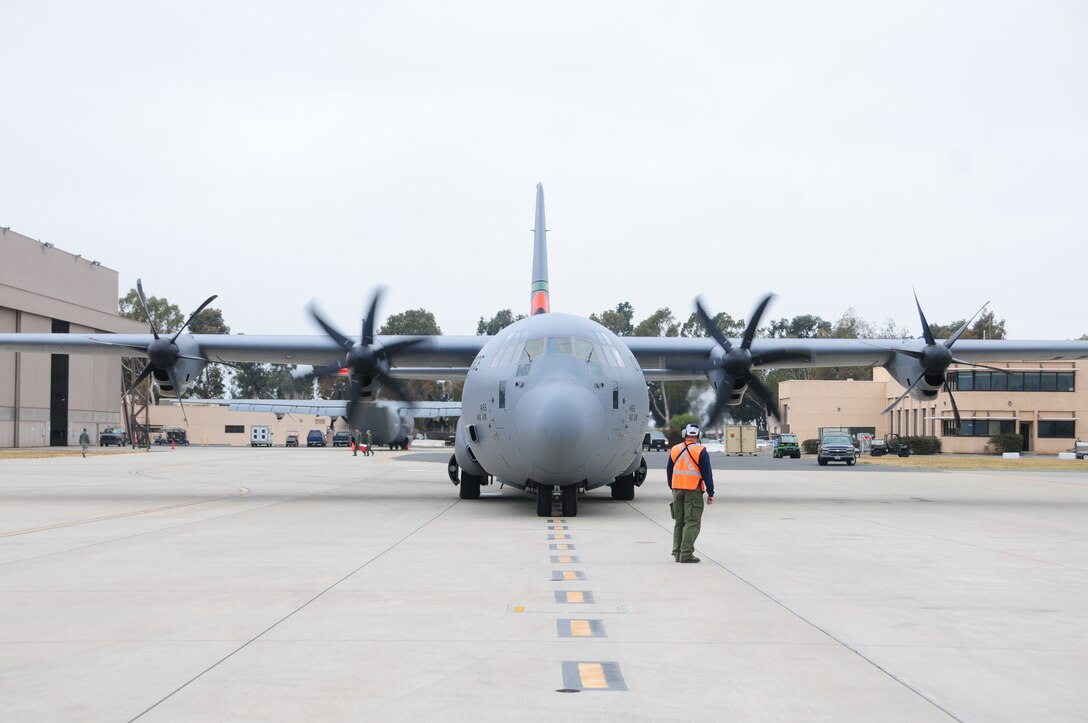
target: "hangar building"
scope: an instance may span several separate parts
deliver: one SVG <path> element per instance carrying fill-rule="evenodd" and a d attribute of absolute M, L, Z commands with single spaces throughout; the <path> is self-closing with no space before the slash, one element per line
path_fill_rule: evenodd
<path fill-rule="evenodd" d="M 75 445 L 84 426 L 95 441 L 101 428 L 122 425 L 121 357 L 38 353 L 0 352 L 0 448 L 62 446 Z M 94 260 L 90 260 L 0 226 L 0 332 L 146 333 L 147 325 L 118 316 L 118 273 Z"/>

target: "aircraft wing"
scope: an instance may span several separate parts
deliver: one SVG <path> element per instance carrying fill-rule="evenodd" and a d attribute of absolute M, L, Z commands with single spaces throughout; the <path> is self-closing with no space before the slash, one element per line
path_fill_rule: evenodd
<path fill-rule="evenodd" d="M 270 412 L 280 414 L 311 414 L 319 416 L 346 416 L 348 402 L 344 400 L 325 400 L 319 399 L 301 400 L 253 399 L 241 399 L 237 400 L 189 400 L 193 403 L 203 402 L 227 404 L 231 411 L 254 412 Z M 400 416 L 408 416 L 418 418 L 436 418 L 461 416 L 461 402 L 422 401 L 410 403 L 406 402 L 380 401 L 373 404 L 395 409 Z"/>
<path fill-rule="evenodd" d="M 299 336 L 184 334 L 177 341 L 183 355 L 215 362 L 242 363 L 268 363 L 323 366 L 343 357 L 344 350 L 327 336 Z M 418 340 L 414 344 L 397 349 L 391 359 L 397 377 L 419 379 L 463 379 L 476 355 L 491 336 L 380 336 L 375 338 L 376 347 L 385 346 L 408 340 Z M 86 334 L 2 333 L 0 337 L 0 351 L 38 353 L 143 356 L 154 337 L 149 334 Z"/>
<path fill-rule="evenodd" d="M 920 353 L 926 342 L 922 339 L 763 339 L 756 338 L 750 348 L 754 368 L 803 368 L 849 366 L 879 366 L 890 363 L 899 349 Z M 712 338 L 645 337 L 620 337 L 640 364 L 648 381 L 705 379 L 704 371 L 692 371 L 689 367 L 706 361 L 721 349 Z M 1088 359 L 1088 343 L 1073 341 L 961 340 L 955 343 L 955 357 L 971 362 L 980 362 Z M 740 345 L 740 339 L 731 340 L 735 347 Z"/>

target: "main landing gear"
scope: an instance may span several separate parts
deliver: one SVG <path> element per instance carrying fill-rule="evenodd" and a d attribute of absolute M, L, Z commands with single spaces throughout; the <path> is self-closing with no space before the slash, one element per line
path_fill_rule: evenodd
<path fill-rule="evenodd" d="M 577 483 L 559 487 L 561 506 L 561 515 L 565 517 L 572 517 L 577 516 L 577 508 L 579 489 Z M 553 496 L 554 486 L 538 484 L 536 488 L 537 502 L 537 515 L 543 517 L 548 517 L 552 515 Z"/>
<path fill-rule="evenodd" d="M 537 485 L 536 489 L 537 499 L 537 515 L 541 517 L 546 517 L 551 516 L 552 510 L 552 485 Z"/>

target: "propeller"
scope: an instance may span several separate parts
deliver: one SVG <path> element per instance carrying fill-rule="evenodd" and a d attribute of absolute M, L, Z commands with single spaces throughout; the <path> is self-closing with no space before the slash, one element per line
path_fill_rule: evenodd
<path fill-rule="evenodd" d="M 952 363 L 1002 372 L 1008 374 L 1007 370 L 971 362 L 955 357 L 952 352 L 952 348 L 974 320 L 989 305 L 989 300 L 949 338 L 940 344 L 936 342 L 915 291 L 915 299 L 922 327 L 925 344 L 921 351 L 901 348 L 892 348 L 892 352 L 917 359 L 921 368 L 921 374 L 907 387 L 906 391 L 887 407 L 881 414 L 885 414 L 894 408 L 925 378 L 930 385 L 942 385 L 944 391 L 948 396 L 952 406 L 956 427 L 960 426 L 960 414 L 946 376 L 947 369 Z"/>
<path fill-rule="evenodd" d="M 188 423 L 174 367 L 178 360 L 183 358 L 206 362 L 205 358 L 181 353 L 176 343 L 177 339 L 197 315 L 216 299 L 217 295 L 210 296 L 193 312 L 179 329 L 169 339 L 160 335 L 150 314 L 142 284 L 142 279 L 137 279 L 138 297 L 154 338 L 147 346 L 110 344 L 116 346 L 124 346 L 145 353 L 149 361 L 137 379 L 123 392 L 126 396 L 137 386 L 156 371 L 161 371 L 165 373 L 177 395 L 186 424 Z"/>
<path fill-rule="evenodd" d="M 771 393 L 757 376 L 752 373 L 753 368 L 760 365 L 794 361 L 810 361 L 810 355 L 805 352 L 784 350 L 752 351 L 751 347 L 763 313 L 774 295 L 769 293 L 760 301 L 745 330 L 739 346 L 734 346 L 717 326 L 702 304 L 701 297 L 696 299 L 696 313 L 708 334 L 724 350 L 724 354 L 687 366 L 686 370 L 707 372 L 717 370 L 723 375 L 717 386 L 717 393 L 706 424 L 711 427 L 717 423 L 734 390 L 739 387 L 749 386 L 774 417 L 780 419 L 776 402 Z"/>
<path fill-rule="evenodd" d="M 374 344 L 374 322 L 377 306 L 383 292 L 380 287 L 374 292 L 367 315 L 363 319 L 359 343 L 343 334 L 324 318 L 312 303 L 309 308 L 310 314 L 326 333 L 343 351 L 343 355 L 332 363 L 312 371 L 309 376 L 318 378 L 333 375 L 346 368 L 350 371 L 350 382 L 348 411 L 350 416 L 361 395 L 365 379 L 369 385 L 369 377 L 374 377 L 394 392 L 400 399 L 410 400 L 410 396 L 404 386 L 389 375 L 389 356 L 420 343 L 423 339 L 409 339 L 383 344 Z"/>

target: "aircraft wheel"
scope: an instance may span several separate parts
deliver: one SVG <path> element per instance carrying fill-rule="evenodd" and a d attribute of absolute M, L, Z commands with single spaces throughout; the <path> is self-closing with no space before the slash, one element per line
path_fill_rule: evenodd
<path fill-rule="evenodd" d="M 634 481 L 628 476 L 616 478 L 611 487 L 611 495 L 613 499 L 629 501 L 634 499 Z"/>
<path fill-rule="evenodd" d="M 549 517 L 552 513 L 552 485 L 537 485 L 537 514 L 541 517 Z"/>
<path fill-rule="evenodd" d="M 567 517 L 573 517 L 577 515 L 578 492 L 578 486 L 575 484 L 561 487 L 562 516 Z"/>
<path fill-rule="evenodd" d="M 459 487 L 459 495 L 460 499 L 479 499 L 481 491 L 481 477 L 466 473 L 462 471 L 461 476 L 461 481 Z"/>

